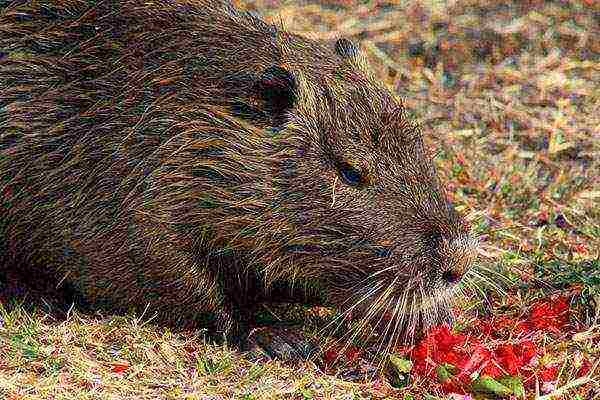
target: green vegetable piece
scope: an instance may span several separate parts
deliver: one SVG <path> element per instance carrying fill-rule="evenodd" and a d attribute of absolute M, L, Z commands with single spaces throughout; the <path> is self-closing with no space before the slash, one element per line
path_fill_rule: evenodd
<path fill-rule="evenodd" d="M 458 371 L 456 367 L 450 364 L 444 363 L 446 364 L 442 364 L 437 367 L 436 371 L 438 378 L 439 383 L 443 383 L 452 378 L 455 374 Z"/>
<path fill-rule="evenodd" d="M 473 381 L 471 388 L 474 392 L 485 393 L 490 393 L 500 397 L 505 396 L 510 396 L 514 392 L 508 387 L 497 381 L 493 378 L 488 376 L 483 376 Z"/>
<path fill-rule="evenodd" d="M 501 379 L 500 378 L 500 382 L 507 387 L 512 390 L 512 393 L 519 398 L 525 398 L 525 391 L 523 383 L 520 377 L 507 376 Z"/>
<path fill-rule="evenodd" d="M 413 365 L 411 361 L 391 354 L 388 360 L 387 375 L 392 386 L 398 388 L 402 388 L 408 385 L 410 378 L 410 372 Z"/>
<path fill-rule="evenodd" d="M 410 360 L 393 355 L 391 355 L 389 359 L 390 363 L 394 368 L 397 372 L 404 373 L 408 373 L 412 370 L 413 364 Z"/>

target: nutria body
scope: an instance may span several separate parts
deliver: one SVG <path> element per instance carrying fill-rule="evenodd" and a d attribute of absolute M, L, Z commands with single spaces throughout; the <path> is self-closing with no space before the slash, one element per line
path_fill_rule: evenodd
<path fill-rule="evenodd" d="M 431 160 L 427 157 L 418 125 L 408 119 L 400 101 L 372 76 L 362 53 L 346 39 L 329 44 L 292 35 L 218 1 L 49 1 L 19 2 L 0 10 L 0 234 L 4 266 L 41 262 L 93 304 L 113 308 L 136 308 L 176 323 L 208 322 L 214 332 L 222 332 L 231 338 L 244 335 L 253 306 L 263 301 L 298 301 L 337 306 L 343 312 L 359 312 L 367 322 L 383 321 L 395 340 L 404 329 L 443 316 L 458 281 L 471 264 L 475 246 L 461 220 L 444 195 Z"/>

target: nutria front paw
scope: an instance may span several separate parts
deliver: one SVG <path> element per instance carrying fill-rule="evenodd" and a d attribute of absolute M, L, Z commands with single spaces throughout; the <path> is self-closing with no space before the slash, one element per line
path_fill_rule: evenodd
<path fill-rule="evenodd" d="M 305 361 L 309 359 L 320 351 L 319 346 L 314 343 L 305 336 L 301 331 L 290 328 L 270 327 L 254 328 L 248 335 L 248 347 L 251 352 L 261 351 L 271 358 L 286 361 Z"/>

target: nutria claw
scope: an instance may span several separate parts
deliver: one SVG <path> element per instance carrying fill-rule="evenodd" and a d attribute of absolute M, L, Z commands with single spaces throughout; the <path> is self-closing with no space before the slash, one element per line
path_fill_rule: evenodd
<path fill-rule="evenodd" d="M 269 357 L 285 361 L 290 361 L 295 362 L 308 360 L 319 353 L 319 346 L 314 343 L 304 336 L 301 331 L 290 328 L 275 327 L 271 326 L 252 329 L 248 337 L 248 349 L 255 353 L 260 350 Z"/>

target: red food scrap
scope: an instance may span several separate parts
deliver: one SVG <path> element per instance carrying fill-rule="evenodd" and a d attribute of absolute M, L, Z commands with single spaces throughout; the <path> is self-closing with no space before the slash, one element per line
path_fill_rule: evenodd
<path fill-rule="evenodd" d="M 592 366 L 591 362 L 586 359 L 584 359 L 581 366 L 578 371 L 577 373 L 577 377 L 579 378 L 584 376 L 588 374 L 590 371 L 592 367 Z"/>
<path fill-rule="evenodd" d="M 119 363 L 117 363 L 112 365 L 112 372 L 114 373 L 121 374 L 127 372 L 127 371 L 129 368 L 130 367 L 129 364 Z"/>
<path fill-rule="evenodd" d="M 543 382 L 553 382 L 557 380 L 558 376 L 559 369 L 558 366 L 554 365 L 552 366 L 548 366 L 543 369 L 540 373 L 540 377 Z"/>
<path fill-rule="evenodd" d="M 562 297 L 554 301 L 545 301 L 537 303 L 532 309 L 527 322 L 529 323 L 530 330 L 538 330 L 558 333 L 569 325 L 569 299 Z"/>
<path fill-rule="evenodd" d="M 538 361 L 543 352 L 534 341 L 536 332 L 562 333 L 569 327 L 569 298 L 561 297 L 557 299 L 542 301 L 535 304 L 524 320 L 518 320 L 507 317 L 494 318 L 490 321 L 482 321 L 474 326 L 475 331 L 479 333 L 479 337 L 454 332 L 447 326 L 433 327 L 426 335 L 407 355 L 414 361 L 413 373 L 437 380 L 445 393 L 464 393 L 478 376 L 488 376 L 495 379 L 506 377 L 520 377 L 526 385 L 533 385 L 537 379 L 532 379 L 535 375 L 543 382 L 552 382 L 557 379 L 559 370 L 556 365 L 538 367 Z M 588 362 L 579 369 L 580 377 L 588 373 L 591 367 Z M 511 338 L 510 342 L 503 343 L 499 340 Z M 494 337 L 493 341 L 486 340 Z"/>

